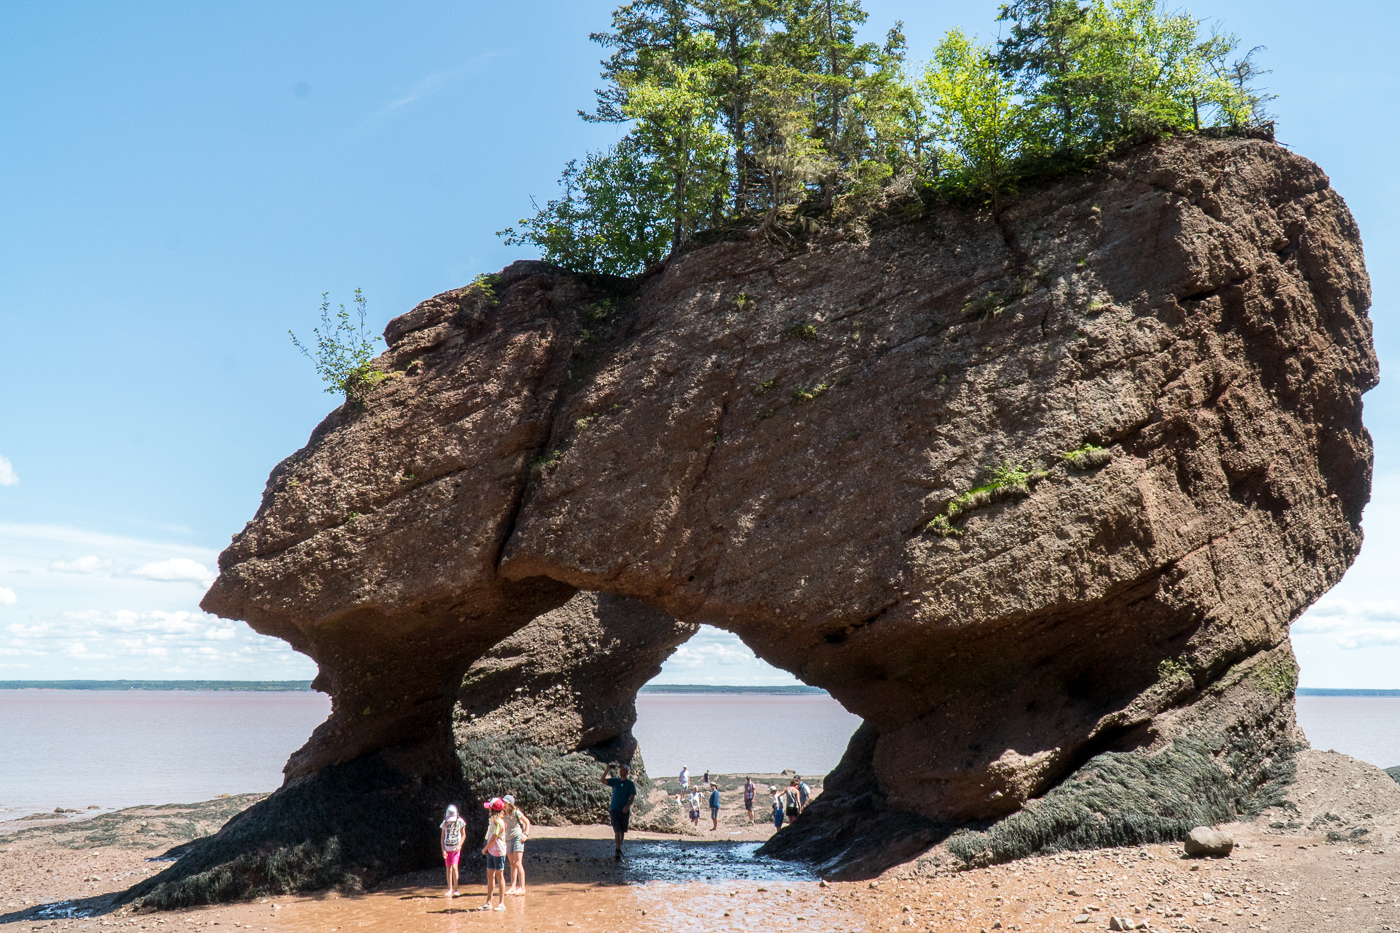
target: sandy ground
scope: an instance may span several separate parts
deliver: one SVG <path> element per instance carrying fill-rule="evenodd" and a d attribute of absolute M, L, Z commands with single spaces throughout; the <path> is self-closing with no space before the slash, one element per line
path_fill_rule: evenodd
<path fill-rule="evenodd" d="M 751 852 L 770 829 L 748 826 L 741 811 L 726 810 L 718 832 L 634 833 L 621 866 L 613 860 L 607 827 L 538 828 L 527 847 L 528 896 L 509 898 L 506 911 L 477 912 L 484 889 L 475 864 L 464 871 L 463 898 L 448 900 L 437 871 L 404 876 L 370 894 L 282 897 L 190 911 L 139 914 L 110 908 L 110 896 L 163 865 L 149 862 L 193 826 L 202 831 L 243 798 L 186 808 L 150 808 L 26 829 L 0 836 L 0 930 L 192 930 L 210 928 L 279 931 L 466 931 L 475 929 L 589 931 L 875 931 L 1081 931 L 1109 929 L 1114 916 L 1153 930 L 1295 933 L 1318 931 L 1400 931 L 1400 786 L 1377 769 L 1333 753 L 1305 752 L 1291 796 L 1296 806 L 1225 828 L 1239 843 L 1229 859 L 1186 860 L 1174 844 L 1045 856 L 988 868 L 950 874 L 927 858 L 892 870 L 873 882 L 823 884 L 789 865 L 755 860 Z"/>

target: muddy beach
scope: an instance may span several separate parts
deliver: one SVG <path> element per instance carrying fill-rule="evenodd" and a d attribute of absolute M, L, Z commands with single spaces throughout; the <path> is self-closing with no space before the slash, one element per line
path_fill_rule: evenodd
<path fill-rule="evenodd" d="M 611 858 L 609 831 L 605 826 L 538 827 L 527 846 L 528 895 L 509 898 L 506 911 L 479 912 L 484 886 L 475 862 L 464 872 L 463 897 L 447 900 L 439 871 L 413 872 L 367 893 L 325 892 L 154 914 L 113 906 L 116 893 L 165 866 L 157 859 L 174 845 L 210 831 L 258 796 L 250 795 L 185 806 L 136 808 L 86 819 L 81 815 L 8 825 L 0 840 L 0 929 L 55 931 L 229 929 L 303 931 L 633 930 L 796 931 L 1080 931 L 1109 929 L 1113 918 L 1149 930 L 1297 933 L 1325 930 L 1400 931 L 1400 787 L 1379 770 L 1334 752 L 1303 752 L 1290 806 L 1226 827 L 1238 844 L 1228 859 L 1185 859 L 1178 844 L 1064 853 L 964 871 L 949 871 L 936 851 L 870 881 L 824 883 L 797 866 L 755 856 L 772 824 L 748 825 L 729 790 L 718 831 L 630 834 L 627 856 L 620 865 Z"/>

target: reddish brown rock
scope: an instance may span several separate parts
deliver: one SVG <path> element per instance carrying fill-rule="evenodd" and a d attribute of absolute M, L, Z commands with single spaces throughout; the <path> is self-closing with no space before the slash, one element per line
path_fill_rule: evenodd
<path fill-rule="evenodd" d="M 260 512 L 224 554 L 205 608 L 287 639 L 317 660 L 336 712 L 288 765 L 289 787 L 334 765 L 381 761 L 406 781 L 458 779 L 450 725 L 464 673 L 489 650 L 581 589 L 623 596 L 688 624 L 707 622 L 738 633 L 761 657 L 830 692 L 867 722 L 823 796 L 831 825 L 896 813 L 925 832 L 907 846 L 927 845 L 944 827 L 1009 815 L 1108 749 L 1157 754 L 1179 739 L 1211 735 L 1222 763 L 1251 729 L 1268 738 L 1230 782 L 1262 781 L 1292 745 L 1287 628 L 1355 559 L 1372 467 L 1360 396 L 1377 381 L 1359 232 L 1318 167 L 1265 139 L 1191 139 L 1141 147 L 1099 171 L 1024 195 L 995 221 L 985 213 L 932 207 L 918 220 L 812 235 L 794 246 L 732 238 L 693 248 L 638 284 L 590 279 L 531 262 L 511 265 L 497 282 L 443 294 L 389 324 L 382 382 L 362 408 L 342 407 L 271 477 Z M 797 855 L 833 854 L 806 816 L 790 834 Z M 580 666 L 533 678 L 534 689 L 586 687 L 593 676 Z M 1024 474 L 1015 483 L 959 499 L 1009 466 Z M 670 646 L 641 652 L 643 666 L 658 663 Z"/>

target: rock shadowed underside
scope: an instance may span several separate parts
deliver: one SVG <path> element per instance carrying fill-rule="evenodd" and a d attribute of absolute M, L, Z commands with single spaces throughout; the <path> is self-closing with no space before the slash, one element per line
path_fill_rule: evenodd
<path fill-rule="evenodd" d="M 381 383 L 362 407 L 341 407 L 271 475 L 259 513 L 226 551 L 204 608 L 284 638 L 317 661 L 335 712 L 288 764 L 286 786 L 241 821 L 250 828 L 235 854 L 219 837 L 139 890 L 153 905 L 203 885 L 238 855 L 241 893 L 277 885 L 248 856 L 338 845 L 341 874 L 366 881 L 431 861 L 433 846 L 359 842 L 312 826 L 281 835 L 258 814 L 339 776 L 364 771 L 420 823 L 450 794 L 489 793 L 471 743 L 507 737 L 564 754 L 629 752 L 634 690 L 698 622 L 735 631 L 760 657 L 826 690 L 865 721 L 815 807 L 768 847 L 852 875 L 938 844 L 967 862 L 1089 841 L 1105 822 L 1113 839 L 1169 834 L 1202 811 L 1251 809 L 1284 779 L 1294 742 L 1289 624 L 1340 577 L 1358 552 L 1372 464 L 1360 397 L 1377 381 L 1359 231 L 1319 168 L 1267 140 L 1186 138 L 1139 148 L 1096 171 L 1023 195 L 1000 216 L 937 207 L 869 231 L 814 234 L 794 246 L 735 239 L 692 248 L 637 283 L 585 277 L 533 262 L 429 301 L 388 325 Z M 1114 810 L 1115 788 L 1129 786 L 1163 812 L 1146 823 Z M 558 638 L 532 638 L 528 627 L 581 592 L 607 594 L 572 603 Z"/>

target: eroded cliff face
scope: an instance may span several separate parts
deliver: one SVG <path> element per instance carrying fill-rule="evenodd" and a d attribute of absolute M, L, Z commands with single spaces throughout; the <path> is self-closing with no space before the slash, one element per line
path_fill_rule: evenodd
<path fill-rule="evenodd" d="M 833 826 L 857 811 L 910 814 L 932 827 L 996 819 L 1014 812 L 1108 748 L 1153 754 L 1193 732 L 1267 737 L 1238 781 L 1263 780 L 1291 743 L 1289 624 L 1344 573 L 1361 545 L 1359 518 L 1370 491 L 1371 443 L 1361 421 L 1361 395 L 1377 381 L 1359 231 L 1319 168 L 1268 141 L 1183 139 L 1141 148 L 1095 173 L 1024 195 L 995 221 L 985 213 L 938 209 L 865 235 L 816 235 L 797 246 L 737 239 L 691 249 L 639 284 L 586 279 L 537 263 L 515 263 L 495 282 L 443 294 L 390 323 L 379 367 L 390 376 L 361 408 L 333 412 L 305 448 L 273 470 L 260 512 L 226 552 L 204 608 L 284 638 L 317 660 L 335 713 L 288 765 L 289 788 L 332 765 L 381 760 L 411 781 L 449 769 L 462 740 L 452 738 L 453 713 L 485 704 L 525 718 L 522 702 L 461 694 L 463 675 L 491 649 L 580 590 L 622 597 L 657 611 L 656 638 L 638 657 L 657 664 L 696 622 L 736 631 L 761 657 L 828 691 L 867 722 L 828 788 Z M 1009 465 L 1030 475 L 928 530 L 955 499 Z M 544 711 L 555 684 L 572 691 L 602 678 L 562 663 L 526 682 Z M 1089 443 L 1107 452 L 1071 463 L 1062 456 Z"/>

